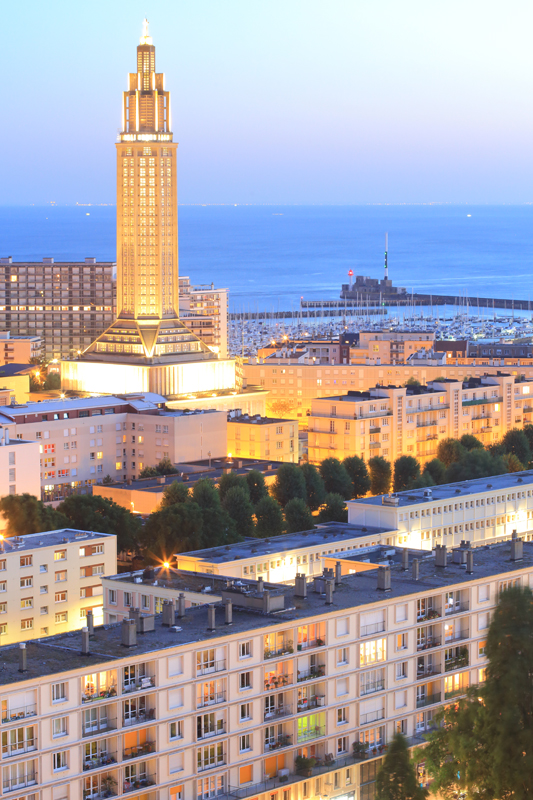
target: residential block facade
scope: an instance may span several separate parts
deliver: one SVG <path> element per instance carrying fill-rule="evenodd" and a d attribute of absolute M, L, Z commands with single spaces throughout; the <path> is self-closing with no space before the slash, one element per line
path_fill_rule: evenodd
<path fill-rule="evenodd" d="M 241 457 L 245 458 L 274 459 L 281 462 L 298 463 L 299 458 L 298 447 L 298 421 L 278 418 L 274 418 L 230 412 L 227 420 L 228 452 L 237 458 Z"/>

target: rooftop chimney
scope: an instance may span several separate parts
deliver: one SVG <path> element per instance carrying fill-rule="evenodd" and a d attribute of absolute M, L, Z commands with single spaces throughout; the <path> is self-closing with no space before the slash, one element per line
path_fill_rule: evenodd
<path fill-rule="evenodd" d="M 437 544 L 435 548 L 435 566 L 441 568 L 445 568 L 447 564 L 447 545 L 441 545 Z"/>
<path fill-rule="evenodd" d="M 332 605 L 333 603 L 334 582 L 331 578 L 327 578 L 325 584 L 326 602 L 325 600 L 326 605 Z"/>
<path fill-rule="evenodd" d="M 419 559 L 414 558 L 412 562 L 412 576 L 413 580 L 418 581 L 419 579 Z"/>
<path fill-rule="evenodd" d="M 294 593 L 296 597 L 306 598 L 307 594 L 307 584 L 306 575 L 302 573 L 296 573 L 295 580 L 295 588 Z"/>
<path fill-rule="evenodd" d="M 518 538 L 514 538 L 514 534 L 511 543 L 511 561 L 515 562 L 523 560 L 523 540 Z"/>
<path fill-rule="evenodd" d="M 409 567 L 409 554 L 407 548 L 402 549 L 402 570 L 404 571 L 408 571 Z"/>
<path fill-rule="evenodd" d="M 383 591 L 391 591 L 391 573 L 390 566 L 379 566 L 377 576 L 377 589 Z"/>
<path fill-rule="evenodd" d="M 185 615 L 185 595 L 182 591 L 178 597 L 178 618 L 182 619 Z"/>
<path fill-rule="evenodd" d="M 211 632 L 216 631 L 216 623 L 215 618 L 216 612 L 215 605 L 209 605 L 207 610 L 208 612 L 208 621 L 207 630 Z"/>
<path fill-rule="evenodd" d="M 27 652 L 25 643 L 19 643 L 19 667 L 18 671 L 21 673 L 27 672 Z"/>
<path fill-rule="evenodd" d="M 262 577 L 259 577 L 257 581 L 257 592 L 260 594 L 262 594 L 264 590 L 264 581 Z"/>
<path fill-rule="evenodd" d="M 137 621 L 134 617 L 133 619 L 123 619 L 122 622 L 122 630 L 121 628 L 122 639 L 121 643 L 123 647 L 133 647 L 137 645 Z"/>
<path fill-rule="evenodd" d="M 129 618 L 130 620 L 134 620 L 136 624 L 136 632 L 140 633 L 140 610 L 137 608 L 130 608 L 129 613 Z"/>
<path fill-rule="evenodd" d="M 174 606 L 172 601 L 164 601 L 162 608 L 162 625 L 166 627 L 172 627 L 174 624 Z"/>
<path fill-rule="evenodd" d="M 94 617 L 92 609 L 89 609 L 86 614 L 86 623 L 89 637 L 94 635 Z"/>
<path fill-rule="evenodd" d="M 81 655 L 86 656 L 90 655 L 89 635 L 89 631 L 88 627 L 82 627 L 82 642 Z"/>
<path fill-rule="evenodd" d="M 338 586 L 340 585 L 342 578 L 342 569 L 341 562 L 336 560 L 335 565 L 335 585 Z"/>
<path fill-rule="evenodd" d="M 233 622 L 232 617 L 232 602 L 230 598 L 224 598 L 225 614 L 225 625 L 232 625 Z"/>
<path fill-rule="evenodd" d="M 518 537 L 517 533 L 517 529 L 513 529 L 512 534 L 512 540 L 516 540 Z"/>
<path fill-rule="evenodd" d="M 473 560 L 473 551 L 474 550 L 470 549 L 466 552 L 466 573 L 470 575 L 473 574 L 474 561 Z"/>

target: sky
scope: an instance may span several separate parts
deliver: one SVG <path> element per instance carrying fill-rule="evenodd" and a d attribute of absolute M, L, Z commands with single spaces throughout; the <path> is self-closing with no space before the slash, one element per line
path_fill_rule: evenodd
<path fill-rule="evenodd" d="M 166 88 L 171 91 L 174 140 L 178 141 L 179 203 L 328 204 L 393 203 L 533 203 L 533 50 L 531 43 L 533 4 L 519 0 L 294 0 L 142 0 L 93 0 L 86 2 L 29 0 L 3 5 L 3 64 L 8 76 L 2 86 L 0 205 L 99 203 L 115 203 L 115 139 L 121 120 L 121 99 L 128 71 L 135 71 L 136 48 L 146 15 L 156 48 L 156 69 L 166 73 Z"/>

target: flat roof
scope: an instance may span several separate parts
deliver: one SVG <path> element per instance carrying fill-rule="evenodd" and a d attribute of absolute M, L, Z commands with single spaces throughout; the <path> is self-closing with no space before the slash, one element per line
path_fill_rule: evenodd
<path fill-rule="evenodd" d="M 105 576 L 104 580 L 111 580 L 117 583 L 123 583 L 136 586 L 149 586 L 169 589 L 177 592 L 186 591 L 205 594 L 205 602 L 210 603 L 209 597 L 210 593 L 218 594 L 235 585 L 247 587 L 251 594 L 257 595 L 257 582 L 254 578 L 238 580 L 221 575 L 216 575 L 162 567 L 148 568 L 126 573 L 121 573 L 111 576 Z M 269 590 L 272 596 L 285 594 L 285 585 L 270 583 L 264 580 L 264 589 Z"/>
<path fill-rule="evenodd" d="M 446 568 L 435 569 L 434 559 L 430 554 L 419 561 L 419 580 L 413 580 L 410 569 L 404 572 L 399 563 L 391 565 L 391 591 L 385 592 L 377 589 L 377 572 L 373 570 L 344 575 L 333 593 L 333 605 L 327 605 L 319 583 L 307 582 L 307 598 L 296 597 L 292 586 L 284 587 L 285 611 L 270 613 L 259 613 L 242 608 L 233 608 L 233 625 L 225 625 L 223 604 L 215 605 L 215 628 L 213 632 L 207 630 L 207 611 L 204 605 L 187 609 L 184 618 L 178 620 L 178 631 L 162 626 L 162 615 L 155 616 L 155 631 L 137 636 L 137 645 L 126 649 L 121 645 L 121 623 L 96 627 L 90 643 L 91 655 L 80 655 L 82 643 L 81 630 L 27 642 L 27 672 L 19 673 L 19 644 L 0 647 L 0 659 L 2 663 L 2 684 L 8 685 L 78 669 L 94 670 L 99 664 L 112 665 L 113 661 L 142 656 L 157 657 L 161 651 L 182 645 L 205 646 L 207 641 L 220 640 L 236 633 L 267 632 L 272 627 L 294 626 L 311 618 L 318 618 L 342 611 L 361 610 L 372 604 L 383 604 L 393 599 L 421 596 L 481 579 L 489 579 L 505 573 L 514 573 L 533 566 L 533 543 L 523 542 L 523 561 L 511 561 L 511 544 L 507 542 L 499 545 L 481 547 L 474 550 L 473 574 L 469 576 L 461 565 L 448 561 Z"/>
<path fill-rule="evenodd" d="M 19 552 L 75 542 L 77 543 L 89 540 L 106 537 L 114 537 L 114 534 L 86 531 L 75 529 L 65 528 L 22 536 L 10 537 L 6 537 L 0 544 L 0 553 Z"/>
<path fill-rule="evenodd" d="M 337 545 L 353 539 L 389 533 L 394 529 L 384 527 L 366 526 L 348 523 L 334 522 L 320 525 L 316 529 L 262 539 L 253 538 L 227 545 L 176 554 L 178 558 L 192 557 L 212 563 L 222 564 L 228 562 L 250 558 L 254 558 L 311 547 L 322 548 L 331 544 Z"/>
<path fill-rule="evenodd" d="M 465 496 L 491 491 L 495 492 L 512 489 L 519 490 L 533 484 L 533 470 L 505 474 L 434 486 L 427 489 L 407 490 L 389 495 L 379 495 L 358 500 L 348 500 L 348 504 L 376 505 L 391 508 L 409 506 L 419 503 L 429 504 L 450 499 L 460 499 Z M 383 504 L 383 499 L 391 498 L 398 498 L 398 506 L 392 502 Z M 431 491 L 431 496 L 424 495 L 427 491 Z"/>
<path fill-rule="evenodd" d="M 242 414 L 239 416 L 231 416 L 231 412 L 229 412 L 227 421 L 232 423 L 251 424 L 263 425 L 272 424 L 281 424 L 285 423 L 298 422 L 297 419 L 262 417 L 261 415 L 254 415 Z"/>

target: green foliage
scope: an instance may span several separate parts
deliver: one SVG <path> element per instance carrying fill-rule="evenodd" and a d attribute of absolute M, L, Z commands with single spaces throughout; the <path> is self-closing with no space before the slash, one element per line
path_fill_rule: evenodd
<path fill-rule="evenodd" d="M 471 451 L 477 449 L 484 449 L 483 443 L 476 437 L 470 434 L 464 434 L 459 440 L 460 445 L 467 451 Z"/>
<path fill-rule="evenodd" d="M 7 525 L 7 536 L 20 536 L 68 527 L 70 522 L 65 516 L 51 507 L 47 506 L 31 494 L 25 493 L 21 495 L 8 495 L 0 499 L 0 512 L 5 518 Z"/>
<path fill-rule="evenodd" d="M 160 461 L 156 467 L 157 474 L 161 476 L 167 475 L 178 474 L 179 470 L 173 465 L 169 458 L 165 457 Z"/>
<path fill-rule="evenodd" d="M 533 455 L 533 425 L 529 424 L 528 424 L 523 427 L 523 432 L 527 439 L 529 445 L 530 451 Z"/>
<path fill-rule="evenodd" d="M 205 478 L 195 482 L 192 492 L 192 499 L 202 508 L 219 508 L 221 504 L 219 493 L 213 481 L 209 478 Z"/>
<path fill-rule="evenodd" d="M 52 390 L 59 390 L 61 387 L 61 379 L 59 374 L 55 373 L 48 373 L 46 377 L 43 385 L 45 390 L 51 391 Z"/>
<path fill-rule="evenodd" d="M 437 458 L 448 468 L 452 463 L 460 461 L 465 456 L 465 450 L 457 439 L 447 438 L 439 441 L 437 448 Z"/>
<path fill-rule="evenodd" d="M 306 486 L 307 504 L 312 511 L 316 511 L 323 504 L 326 494 L 326 490 L 321 475 L 317 468 L 313 465 L 306 463 L 299 467 L 304 477 Z"/>
<path fill-rule="evenodd" d="M 352 483 L 352 498 L 357 498 L 365 496 L 370 490 L 371 481 L 367 467 L 363 459 L 354 455 L 344 459 L 342 463 L 348 474 Z"/>
<path fill-rule="evenodd" d="M 301 469 L 295 464 L 287 463 L 281 465 L 277 471 L 276 479 L 271 487 L 271 494 L 277 501 L 284 508 L 289 501 L 293 499 L 298 498 L 305 502 L 307 498 L 307 490 L 304 475 Z"/>
<path fill-rule="evenodd" d="M 505 453 L 512 454 L 516 457 L 521 464 L 527 467 L 531 461 L 532 455 L 528 437 L 524 430 L 514 428 L 508 431 L 504 436 L 501 442 L 504 449 Z"/>
<path fill-rule="evenodd" d="M 507 473 L 519 472 L 523 471 L 525 467 L 519 460 L 515 454 L 511 453 L 507 453 L 502 456 L 502 460 L 505 466 Z"/>
<path fill-rule="evenodd" d="M 328 493 L 325 498 L 325 504 L 320 511 L 318 518 L 318 522 L 347 522 L 348 516 L 345 499 L 339 493 Z"/>
<path fill-rule="evenodd" d="M 313 517 L 309 508 L 302 498 L 296 497 L 287 502 L 284 509 L 287 533 L 293 533 L 306 530 L 310 530 L 314 528 Z"/>
<path fill-rule="evenodd" d="M 410 488 L 420 475 L 420 465 L 416 458 L 408 455 L 403 455 L 396 459 L 394 463 L 394 478 L 393 482 L 394 492 L 398 492 Z"/>
<path fill-rule="evenodd" d="M 446 469 L 444 463 L 437 458 L 435 458 L 425 464 L 423 471 L 424 474 L 429 473 L 436 486 L 445 483 Z"/>
<path fill-rule="evenodd" d="M 327 493 L 333 493 L 341 495 L 343 498 L 348 499 L 352 497 L 352 481 L 346 469 L 338 459 L 334 458 L 327 458 L 321 462 L 319 469 Z"/>
<path fill-rule="evenodd" d="M 137 547 L 141 526 L 139 518 L 133 514 L 129 510 L 106 498 L 95 495 L 70 495 L 58 507 L 57 511 L 66 517 L 69 527 L 117 535 L 117 552 L 131 550 Z"/>
<path fill-rule="evenodd" d="M 247 494 L 249 499 L 249 487 L 245 477 L 244 476 L 240 476 L 234 472 L 228 472 L 221 476 L 218 482 L 218 489 L 221 502 L 224 503 L 225 496 L 230 489 L 237 487 L 242 488 Z"/>
<path fill-rule="evenodd" d="M 140 545 L 144 552 L 145 559 L 150 563 L 158 563 L 170 560 L 174 553 L 190 551 L 203 548 L 206 544 L 203 535 L 203 522 L 201 509 L 195 502 L 190 501 L 171 505 L 151 514 L 142 529 L 139 539 Z"/>
<path fill-rule="evenodd" d="M 249 491 L 250 500 L 254 506 L 264 497 L 268 495 L 268 494 L 263 473 L 258 470 L 250 470 L 245 476 Z"/>
<path fill-rule="evenodd" d="M 417 779 L 415 766 L 410 757 L 406 739 L 402 734 L 396 733 L 389 745 L 376 778 L 375 800 L 423 800 L 427 795 L 427 791 L 419 786 Z"/>
<path fill-rule="evenodd" d="M 139 479 L 144 479 L 157 477 L 159 474 L 156 467 L 148 465 L 142 469 L 139 473 Z"/>
<path fill-rule="evenodd" d="M 411 489 L 427 488 L 435 485 L 435 482 L 432 477 L 430 473 L 426 471 L 421 473 L 414 481 L 412 481 L 409 487 Z"/>
<path fill-rule="evenodd" d="M 223 502 L 223 506 L 235 524 L 237 534 L 241 537 L 249 537 L 254 535 L 253 507 L 250 501 L 247 487 L 238 485 L 229 488 L 225 494 Z"/>
<path fill-rule="evenodd" d="M 203 524 L 203 534 L 204 546 L 207 547 L 230 543 L 239 540 L 235 523 L 221 503 L 219 493 L 212 480 L 206 478 L 198 481 L 194 486 L 192 493 L 192 499 L 201 509 Z"/>
<path fill-rule="evenodd" d="M 255 534 L 257 537 L 264 538 L 272 536 L 277 536 L 283 534 L 284 524 L 283 514 L 280 504 L 273 498 L 267 495 L 260 499 L 255 508 L 256 523 Z"/>
<path fill-rule="evenodd" d="M 189 490 L 185 484 L 174 480 L 172 483 L 165 487 L 160 505 L 160 509 L 174 504 L 187 502 L 190 498 L 190 494 Z"/>
<path fill-rule="evenodd" d="M 488 632 L 486 651 L 488 662 L 485 683 L 471 688 L 465 699 L 448 706 L 439 713 L 436 721 L 444 723 L 429 736 L 429 744 L 420 752 L 434 780 L 431 791 L 451 800 L 459 791 L 479 800 L 521 800 L 530 797 L 531 776 L 533 772 L 533 596 L 529 588 L 514 587 L 502 592 Z"/>
<path fill-rule="evenodd" d="M 370 494 L 375 495 L 384 494 L 388 492 L 390 488 L 392 473 L 391 463 L 381 456 L 375 456 L 368 461 L 368 467 L 370 478 Z"/>
<path fill-rule="evenodd" d="M 466 453 L 460 462 L 452 462 L 446 471 L 446 482 L 455 482 L 479 478 L 488 477 L 499 474 L 504 474 L 506 470 L 502 457 L 492 457 L 488 451 L 484 450 L 475 449 Z"/>
<path fill-rule="evenodd" d="M 421 385 L 420 381 L 419 381 L 413 377 L 411 377 L 406 381 L 402 384 L 406 387 L 411 386 L 418 387 L 422 386 Z"/>
<path fill-rule="evenodd" d="M 113 483 L 114 482 L 112 477 L 108 474 L 103 478 L 102 483 L 104 485 L 109 485 Z"/>

